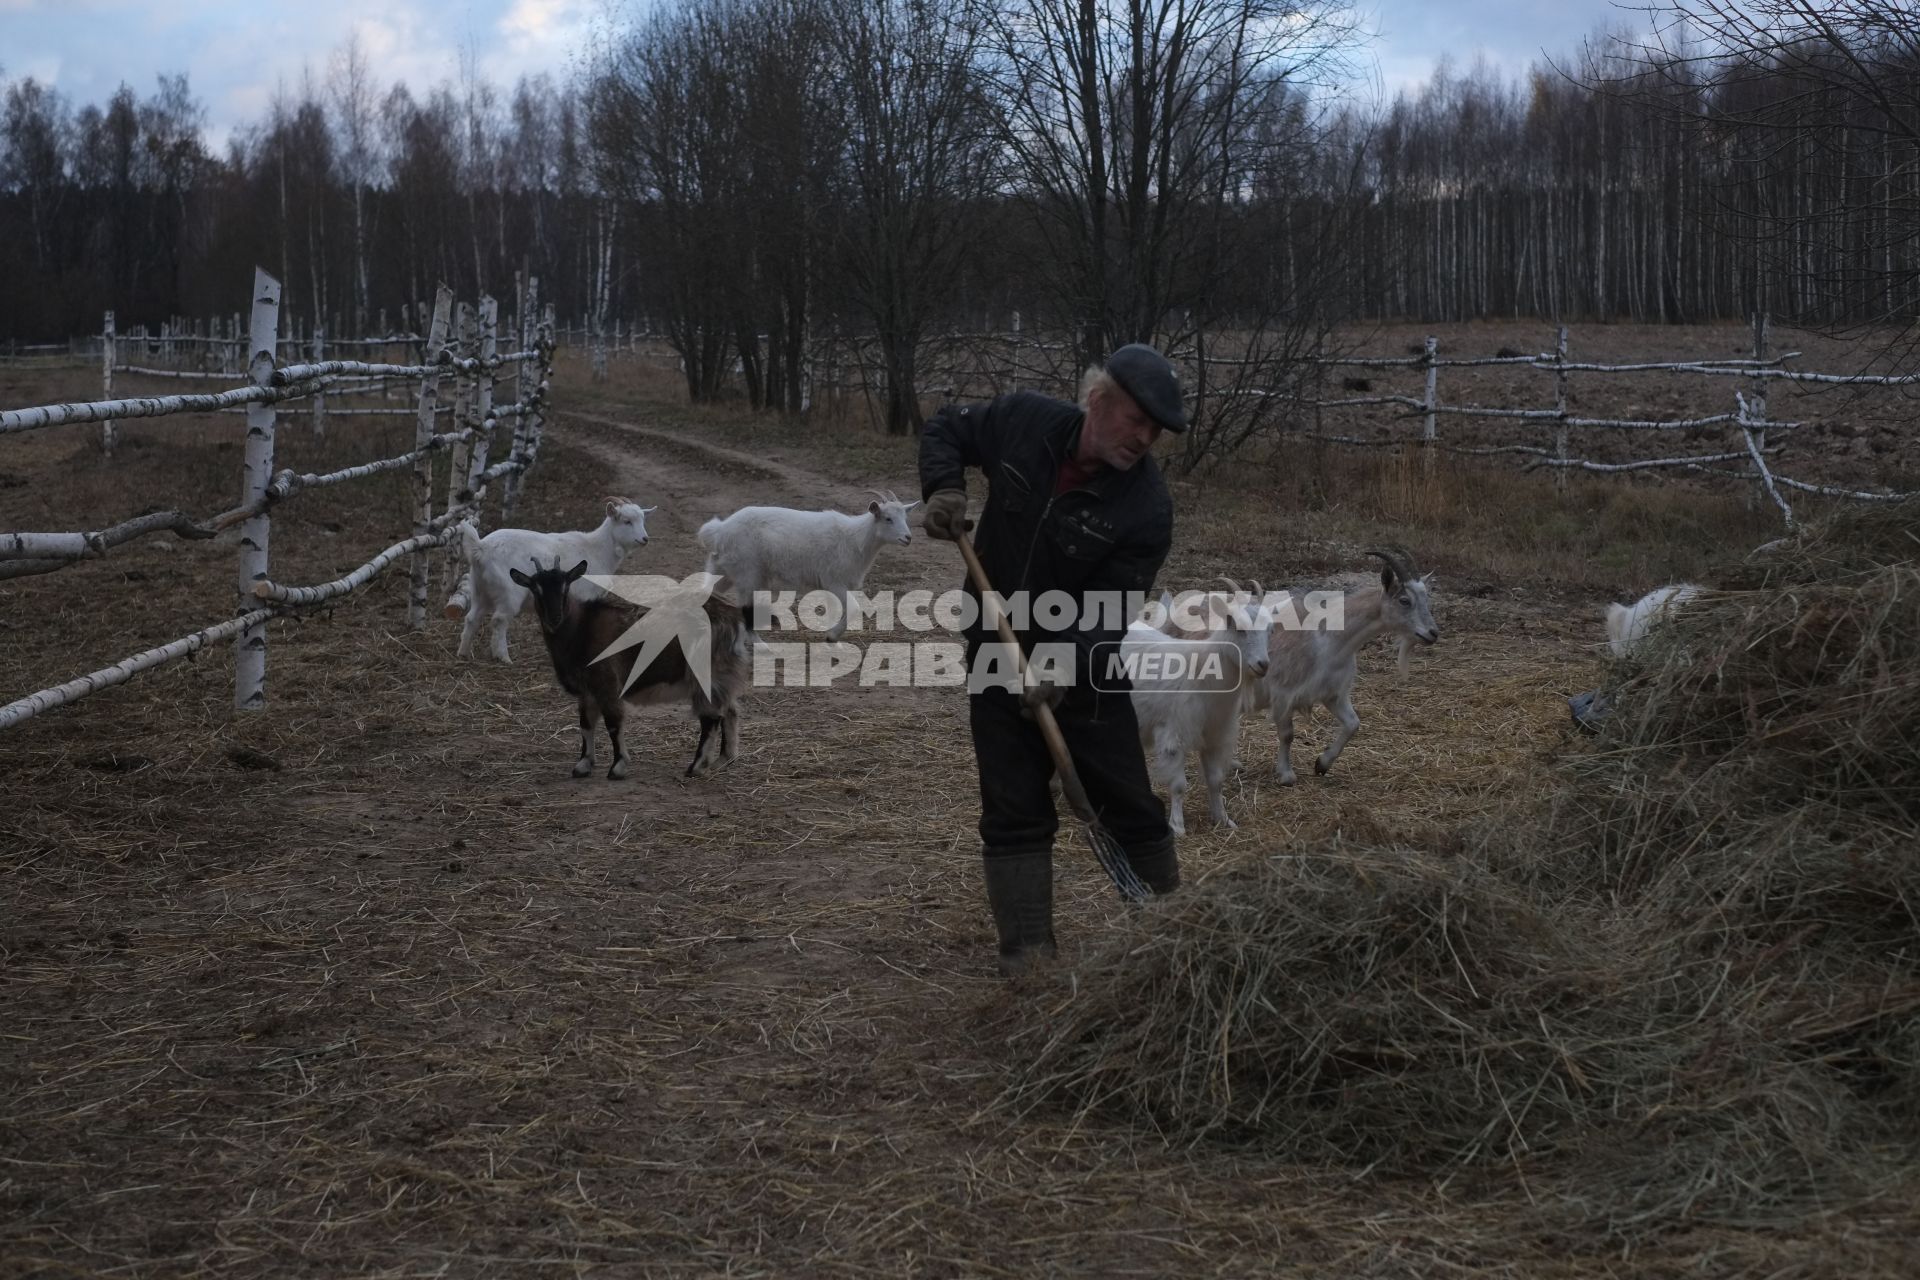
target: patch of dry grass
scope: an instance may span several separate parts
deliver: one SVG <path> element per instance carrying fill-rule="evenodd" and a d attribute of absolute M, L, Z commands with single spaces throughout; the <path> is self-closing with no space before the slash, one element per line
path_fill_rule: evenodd
<path fill-rule="evenodd" d="M 1911 1199 L 1915 1184 L 1907 1159 L 1920 1133 L 1920 657 L 1914 531 L 1920 508 L 1855 511 L 1739 570 L 1757 584 L 1709 594 L 1691 605 L 1609 683 L 1613 707 L 1599 741 L 1532 773 L 1541 795 L 1521 796 L 1442 840 L 1367 835 L 1257 852 L 1138 919 L 1117 939 L 1012 1017 L 1032 1057 L 1007 1095 L 1011 1105 L 1114 1118 L 1184 1141 L 1223 1140 L 1305 1161 L 1338 1161 L 1444 1179 L 1504 1167 L 1523 1180 L 1541 1218 L 1635 1242 L 1704 1222 L 1792 1224 Z"/>
<path fill-rule="evenodd" d="M 573 782 L 573 712 L 521 623 L 514 667 L 454 661 L 452 623 L 409 633 L 398 574 L 327 614 L 272 624 L 268 715 L 233 718 L 227 654 L 210 652 L 0 734 L 0 865 L 12 910 L 0 925 L 0 1268 L 27 1274 L 400 1275 L 1487 1275 L 1912 1274 L 1913 1196 L 1791 1224 L 1700 1219 L 1653 1236 L 1540 1215 L 1533 1167 L 1494 1160 L 1434 1176 L 1421 1162 L 1514 1095 L 1470 1074 L 1436 1135 L 1375 1143 L 1371 1170 L 1323 1122 L 1317 1155 L 1166 1135 L 1053 1106 L 1021 1111 L 999 1100 L 1038 1049 L 1008 1013 L 1053 991 L 1008 988 L 995 977 L 972 828 L 978 803 L 961 698 L 937 691 L 781 689 L 755 692 L 734 766 L 698 784 L 679 779 L 696 732 L 678 710 L 630 720 L 633 780 Z M 1366 654 L 1357 698 L 1364 725 L 1332 776 L 1287 789 L 1271 783 L 1272 728 L 1250 722 L 1229 800 L 1239 831 L 1197 830 L 1181 847 L 1193 894 L 1155 910 L 1196 911 L 1240 881 L 1249 854 L 1398 845 L 1410 858 L 1317 863 L 1295 914 L 1326 911 L 1321 942 L 1420 981 L 1476 1035 L 1511 1031 L 1465 993 L 1447 951 L 1465 945 L 1476 984 L 1542 951 L 1531 900 L 1485 876 L 1458 893 L 1441 880 L 1564 746 L 1566 693 L 1591 684 L 1594 624 L 1501 586 L 1460 583 L 1440 596 L 1445 640 L 1399 681 L 1385 653 Z M 132 548 L 49 577 L 1 587 L 4 678 L 22 690 L 220 613 L 232 556 Z M 734 429 L 620 389 L 597 403 L 686 438 L 661 448 L 559 416 L 521 506 L 528 524 L 577 528 L 607 489 L 618 448 L 693 482 L 778 484 L 698 446 L 722 438 L 857 488 L 913 474 L 898 441 L 855 455 L 755 420 Z M 399 526 L 376 489 L 307 494 L 276 528 L 275 561 L 305 581 L 361 561 Z M 1185 517 L 1179 574 L 1363 567 L 1282 527 L 1256 555 L 1233 522 Z M 129 515 L 141 472 L 99 478 L 68 436 L 45 435 L 51 456 L 29 463 L 0 441 L 0 472 L 30 474 L 49 512 Z M 1147 920 L 1120 907 L 1088 858 L 1061 842 L 1058 927 L 1071 961 L 1107 975 L 1106 943 Z M 171 501 L 205 465 L 209 508 L 231 502 L 235 468 L 186 456 L 152 484 Z M 1570 1089 L 1563 1066 L 1530 1042 L 1488 1049 Z M 589 407 L 584 376 L 561 370 L 560 407 Z M 1377 1092 L 1357 1114 L 1388 1117 L 1396 1103 Z M 371 457 L 373 440 L 341 438 L 346 457 Z M 1114 978 L 1149 992 L 1152 968 Z M 1307 1011 L 1334 1028 L 1350 1010 Z"/>

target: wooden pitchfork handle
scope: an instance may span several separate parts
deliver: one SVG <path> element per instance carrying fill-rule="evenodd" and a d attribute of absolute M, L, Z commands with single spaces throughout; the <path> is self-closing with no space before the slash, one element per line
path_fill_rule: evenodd
<path fill-rule="evenodd" d="M 1097 819 L 1075 769 L 1051 706 L 1040 702 L 1033 707 L 1034 717 L 1052 757 L 1070 807 L 1082 822 L 1095 824 Z M 960 530 L 955 539 L 975 587 L 982 595 L 982 607 L 987 608 L 986 596 L 997 595 L 990 583 L 967 534 Z M 1004 609 L 995 609 L 995 620 L 999 638 L 1015 655 L 1024 689 L 1028 666 L 1027 659 L 1012 630 Z"/>

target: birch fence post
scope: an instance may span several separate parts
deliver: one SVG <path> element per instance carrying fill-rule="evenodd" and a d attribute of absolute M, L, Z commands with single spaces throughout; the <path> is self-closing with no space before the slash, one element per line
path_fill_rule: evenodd
<path fill-rule="evenodd" d="M 1741 429 L 1750 442 L 1749 447 L 1755 458 L 1754 485 L 1749 494 L 1749 509 L 1756 510 L 1773 497 L 1764 466 L 1758 462 L 1766 447 L 1766 423 L 1768 416 L 1767 379 L 1755 375 L 1745 404 Z M 1767 312 L 1756 312 L 1752 315 L 1753 355 L 1757 369 L 1768 357 L 1770 319 Z"/>
<path fill-rule="evenodd" d="M 322 383 L 321 388 L 316 388 L 311 397 L 311 410 L 312 436 L 315 441 L 323 440 L 325 436 L 325 394 Z M 317 364 L 324 361 L 324 331 L 316 327 L 310 347 L 310 359 Z"/>
<path fill-rule="evenodd" d="M 415 451 L 417 455 L 413 464 L 413 484 L 417 535 L 427 534 L 432 520 L 432 461 L 430 453 L 438 403 L 438 367 L 446 344 L 453 302 L 452 290 L 443 284 L 437 291 L 423 363 L 436 368 L 422 378 L 416 425 Z M 412 553 L 409 616 L 410 629 L 421 630 L 426 626 L 426 601 L 430 568 L 430 549 L 423 548 Z"/>
<path fill-rule="evenodd" d="M 475 412 L 478 403 L 477 384 L 462 377 L 457 384 L 451 428 L 464 436 L 454 444 L 447 473 L 445 514 L 450 516 L 461 502 L 475 448 L 475 436 L 484 417 Z M 473 305 L 462 300 L 456 307 L 457 355 L 472 356 L 479 352 Z M 462 555 L 460 539 L 448 543 L 444 557 L 446 578 L 450 592 L 457 587 Z"/>
<path fill-rule="evenodd" d="M 482 362 L 478 383 L 475 418 L 476 440 L 462 484 L 470 493 L 479 473 L 487 467 L 490 450 L 491 427 L 494 411 L 496 373 L 494 365 L 497 354 L 498 302 L 492 296 L 482 295 L 479 306 L 479 355 Z M 480 515 L 476 499 L 475 520 Z"/>
<path fill-rule="evenodd" d="M 266 504 L 273 469 L 276 410 L 272 400 L 248 404 L 242 506 L 261 508 L 247 518 L 241 527 L 237 582 L 239 615 L 258 611 L 255 585 L 267 580 L 270 519 Z M 264 271 L 256 267 L 249 337 L 248 377 L 255 387 L 270 387 L 277 362 L 277 340 L 282 284 Z M 235 711 L 260 711 L 265 704 L 266 630 L 264 618 L 243 628 L 235 638 L 236 672 Z"/>
<path fill-rule="evenodd" d="M 115 359 L 115 312 L 109 309 L 105 312 L 102 342 L 102 366 L 103 400 L 113 400 L 113 378 Z M 115 422 L 109 418 L 101 423 L 101 441 L 104 454 L 110 459 L 113 455 L 116 439 Z"/>
<path fill-rule="evenodd" d="M 1422 437 L 1422 444 L 1430 454 L 1436 440 L 1437 394 L 1437 351 L 1438 343 L 1437 336 L 1430 335 L 1425 338 L 1424 349 L 1425 382 L 1424 389 L 1424 417 Z"/>
<path fill-rule="evenodd" d="M 508 459 L 518 458 L 524 451 L 534 413 L 534 409 L 544 378 L 543 354 L 522 363 L 517 382 L 522 411 L 517 417 L 512 434 Z M 537 321 L 539 285 L 537 276 L 526 277 L 524 308 L 519 318 L 521 329 L 521 351 L 537 349 L 541 329 Z M 500 516 L 503 525 L 511 516 L 518 497 L 523 471 L 509 471 L 506 476 Z M 534 384 L 529 389 L 526 374 L 530 367 Z"/>
<path fill-rule="evenodd" d="M 1554 458 L 1563 462 L 1568 456 L 1567 400 L 1568 373 L 1565 367 L 1569 348 L 1569 333 L 1567 325 L 1558 326 L 1555 354 L 1555 411 Z M 1554 469 L 1556 489 L 1564 492 L 1567 488 L 1569 467 L 1559 466 Z"/>

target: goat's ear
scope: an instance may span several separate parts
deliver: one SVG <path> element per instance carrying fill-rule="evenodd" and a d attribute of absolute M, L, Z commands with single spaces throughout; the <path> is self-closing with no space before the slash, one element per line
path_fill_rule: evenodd
<path fill-rule="evenodd" d="M 869 514 L 878 519 L 881 515 L 881 509 L 880 504 L 876 501 L 870 501 L 868 509 Z"/>
<path fill-rule="evenodd" d="M 509 568 L 509 576 L 514 582 L 528 589 L 532 589 L 533 585 L 531 577 L 517 569 Z"/>
<path fill-rule="evenodd" d="M 914 502 L 907 504 L 903 509 L 903 515 L 921 504 L 921 500 L 915 500 Z"/>
<path fill-rule="evenodd" d="M 620 501 L 610 496 L 606 501 L 605 507 L 606 513 L 609 517 L 613 517 L 617 516 L 620 505 Z"/>
<path fill-rule="evenodd" d="M 587 571 L 589 567 L 589 562 L 583 559 L 567 572 L 566 579 L 570 583 L 582 577 Z"/>

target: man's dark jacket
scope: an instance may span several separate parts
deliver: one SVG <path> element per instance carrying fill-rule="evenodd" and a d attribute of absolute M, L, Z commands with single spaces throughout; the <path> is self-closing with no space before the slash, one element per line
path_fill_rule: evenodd
<path fill-rule="evenodd" d="M 1091 592 L 1148 594 L 1172 544 L 1172 501 L 1155 459 L 1148 454 L 1127 472 L 1102 465 L 1087 482 L 1056 497 L 1053 489 L 1061 465 L 1075 450 L 1085 413 L 1080 407 L 1034 393 L 1020 391 L 983 404 L 946 407 L 927 422 L 921 439 L 920 466 L 924 498 L 941 489 L 966 489 L 965 468 L 980 467 L 988 479 L 988 499 L 971 538 L 993 589 L 1005 597 L 1026 590 L 1031 601 L 1050 589 L 1067 592 L 1078 600 Z M 1050 632 L 1035 626 L 1020 637 L 1022 643 L 1069 640 L 1076 644 L 1075 684 L 1080 696 L 1086 692 L 1092 646 L 1123 639 L 1128 616 L 1090 618 L 1083 612 L 1074 631 Z M 965 635 L 971 643 L 982 639 L 982 625 Z M 1118 625 L 1093 628 L 1094 621 Z"/>

